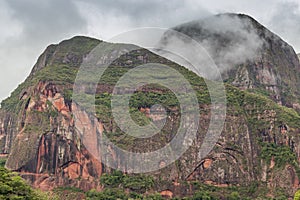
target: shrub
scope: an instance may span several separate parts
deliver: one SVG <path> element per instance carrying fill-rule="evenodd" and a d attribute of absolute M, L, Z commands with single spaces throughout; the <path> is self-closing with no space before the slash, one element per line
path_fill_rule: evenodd
<path fill-rule="evenodd" d="M 15 173 L 12 172 L 2 167 L 0 169 L 0 199 L 26 199 L 24 200 L 39 199 L 34 196 L 34 194 L 33 189 L 19 176 Z"/>
<path fill-rule="evenodd" d="M 215 198 L 211 196 L 209 192 L 205 191 L 199 191 L 197 192 L 193 195 L 192 200 L 215 200 Z"/>
<path fill-rule="evenodd" d="M 104 191 L 100 192 L 95 191 L 97 190 L 92 190 L 88 192 L 87 193 L 86 195 L 88 200 L 109 200 L 124 199 L 128 199 L 128 198 L 124 192 L 125 191 L 123 191 L 119 189 L 115 189 L 107 188 L 108 189 L 104 189 Z"/>
<path fill-rule="evenodd" d="M 100 181 L 103 185 L 111 187 L 117 187 L 124 182 L 123 181 L 124 176 L 122 172 L 120 171 L 114 171 L 110 174 L 104 174 L 100 177 Z"/>
<path fill-rule="evenodd" d="M 130 176 L 128 175 L 124 177 L 123 183 L 125 188 L 128 188 L 135 191 L 144 192 L 152 187 L 154 184 L 153 178 L 149 176 L 141 175 L 136 175 Z"/>
<path fill-rule="evenodd" d="M 229 195 L 228 200 L 237 200 L 241 199 L 241 198 L 238 192 L 234 191 L 236 192 L 233 192 Z"/>

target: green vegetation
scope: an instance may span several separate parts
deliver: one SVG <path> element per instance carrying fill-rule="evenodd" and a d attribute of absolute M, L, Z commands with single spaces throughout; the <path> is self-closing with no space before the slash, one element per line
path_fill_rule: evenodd
<path fill-rule="evenodd" d="M 119 171 L 114 171 L 110 174 L 103 174 L 100 179 L 100 182 L 104 185 L 111 188 L 116 187 L 121 187 L 130 189 L 132 191 L 137 191 L 141 193 L 143 193 L 153 187 L 154 183 L 153 177 L 140 174 L 128 175 L 123 173 Z"/>
<path fill-rule="evenodd" d="M 294 198 L 294 200 L 300 200 L 300 190 L 299 190 L 295 193 Z"/>
<path fill-rule="evenodd" d="M 0 168 L 3 168 L 5 165 L 7 158 L 0 158 Z"/>
<path fill-rule="evenodd" d="M 125 192 L 124 190 L 117 188 L 106 188 L 108 189 L 104 189 L 102 192 L 98 192 L 95 190 L 90 190 L 90 191 L 86 193 L 87 200 L 114 200 L 118 199 L 123 200 L 161 200 L 165 199 L 158 193 L 155 193 L 146 195 L 142 195 L 134 192 Z"/>
<path fill-rule="evenodd" d="M 52 191 L 54 194 L 58 199 L 69 200 L 80 200 L 85 198 L 86 196 L 85 192 L 82 190 L 76 187 L 58 187 L 54 189 Z"/>
<path fill-rule="evenodd" d="M 279 187 L 277 192 L 276 193 L 276 198 L 267 197 L 268 191 L 266 183 L 262 182 L 254 182 L 256 181 L 252 182 L 247 186 L 231 186 L 222 188 L 197 182 L 194 182 L 194 188 L 192 189 L 196 190 L 195 194 L 191 197 L 183 198 L 189 200 L 198 199 L 219 200 L 223 199 L 230 200 L 250 200 L 255 199 L 278 200 L 286 200 L 289 198 L 283 194 Z"/>
<path fill-rule="evenodd" d="M 128 188 L 134 191 L 144 192 L 153 187 L 154 183 L 153 179 L 151 176 L 141 175 L 125 175 L 123 179 L 124 188 Z"/>
<path fill-rule="evenodd" d="M 168 91 L 167 91 L 163 93 L 147 92 L 136 92 L 132 95 L 130 99 L 129 106 L 133 108 L 147 107 L 148 108 L 152 106 L 152 105 L 159 104 L 167 108 L 175 107 L 179 107 L 179 103 L 176 97 L 172 92 Z"/>
<path fill-rule="evenodd" d="M 283 146 L 277 145 L 273 143 L 261 143 L 262 147 L 260 157 L 265 160 L 266 160 L 269 164 L 273 156 L 275 162 L 275 166 L 278 168 L 282 168 L 286 166 L 288 164 L 292 165 L 296 170 L 296 172 L 299 179 L 300 177 L 300 169 L 299 165 L 297 161 L 297 157 L 295 153 L 291 151 L 291 149 L 287 146 Z"/>
<path fill-rule="evenodd" d="M 75 193 L 83 193 L 84 191 L 76 187 L 72 187 L 68 186 L 69 187 L 59 187 L 54 189 L 55 192 L 58 193 L 62 191 L 65 191 L 63 192 L 68 191 Z"/>
<path fill-rule="evenodd" d="M 85 192 L 78 188 L 74 187 L 60 187 L 55 189 L 51 192 L 43 192 L 39 190 L 32 189 L 20 176 L 4 168 L 0 167 L 0 199 L 42 200 L 56 200 L 60 199 L 69 200 L 81 199 L 94 200 L 113 200 L 117 199 L 126 200 L 130 199 L 150 200 L 160 200 L 164 199 L 159 193 L 155 193 L 153 189 L 154 185 L 154 182 L 151 176 L 141 175 L 126 175 L 119 171 L 114 171 L 110 174 L 104 174 L 99 181 L 107 187 L 102 191 L 100 192 L 93 189 L 89 191 Z M 266 197 L 266 185 L 259 183 L 254 183 L 247 186 L 230 186 L 226 188 L 222 188 L 204 184 L 199 182 L 186 183 L 185 185 L 190 188 L 190 183 L 195 192 L 192 196 L 188 196 L 183 198 L 174 197 L 173 199 L 197 200 L 217 200 L 222 199 L 233 200 L 246 199 L 244 200 L 257 199 L 271 199 Z M 280 194 L 276 200 L 283 199 L 287 199 L 284 195 Z M 295 195 L 295 199 L 299 198 L 298 191 Z"/>
<path fill-rule="evenodd" d="M 117 187 L 123 183 L 123 180 L 124 176 L 122 172 L 120 171 L 114 171 L 110 174 L 103 174 L 100 179 L 100 181 L 103 185 L 111 187 Z"/>
<path fill-rule="evenodd" d="M 260 156 L 268 162 L 270 162 L 273 156 L 278 167 L 283 167 L 288 163 L 294 163 L 297 159 L 296 155 L 294 154 L 288 146 L 283 146 L 277 145 L 274 143 L 262 143 L 262 147 Z"/>
<path fill-rule="evenodd" d="M 100 192 L 95 191 L 97 190 L 90 190 L 86 195 L 88 200 L 107 200 L 124 199 L 128 199 L 128 198 L 124 191 L 120 189 L 114 188 L 116 189 L 104 189 L 104 191 Z"/>
<path fill-rule="evenodd" d="M 219 199 L 215 197 L 210 194 L 209 192 L 205 191 L 199 191 L 195 193 L 191 199 L 194 200 L 216 200 Z"/>
<path fill-rule="evenodd" d="M 34 188 L 33 193 L 34 196 L 32 200 L 60 200 L 65 198 L 62 198 L 54 192 L 50 191 L 47 192 L 39 190 L 40 189 L 35 189 Z M 75 200 L 73 199 L 75 198 L 71 199 L 69 200 Z M 67 198 L 66 200 L 68 200 Z"/>
<path fill-rule="evenodd" d="M 247 91 L 252 93 L 261 95 L 265 97 L 269 98 L 270 94 L 269 91 L 265 90 L 267 89 L 261 88 L 257 88 L 253 89 L 248 89 Z"/>
<path fill-rule="evenodd" d="M 64 83 L 62 84 L 71 83 L 71 85 L 74 81 L 76 77 L 78 69 L 74 67 L 70 67 L 69 65 L 63 65 L 59 64 L 61 65 L 55 65 L 47 66 L 43 68 L 39 71 L 36 74 L 32 79 L 31 81 L 32 83 L 36 83 L 40 81 L 54 81 L 57 83 Z"/>
<path fill-rule="evenodd" d="M 2 167 L 0 167 L 0 199 L 15 200 L 40 200 L 53 199 L 55 198 L 50 198 L 50 196 L 42 194 L 40 191 L 36 191 L 31 188 L 22 178 L 15 173 L 11 172 L 8 170 Z"/>
<path fill-rule="evenodd" d="M 293 109 L 282 106 L 278 106 L 278 104 L 275 108 L 277 113 L 278 113 L 278 121 L 281 122 L 285 122 L 291 127 L 299 127 L 300 125 L 300 117 L 298 113 Z"/>
<path fill-rule="evenodd" d="M 67 200 L 82 199 L 86 196 L 86 193 L 79 189 L 74 187 L 57 188 L 52 191 L 46 192 L 36 189 L 31 188 L 17 173 L 9 171 L 10 170 L 0 167 L 0 199 L 7 200 L 58 200 L 62 199 Z"/>
<path fill-rule="evenodd" d="M 71 39 L 62 41 L 58 46 L 60 47 L 58 51 L 56 52 L 55 56 L 59 62 L 59 63 L 63 63 L 57 58 L 64 58 L 66 54 L 76 55 L 80 55 L 81 56 L 86 54 L 98 45 L 101 41 L 96 39 L 82 36 L 76 36 L 72 38 Z"/>

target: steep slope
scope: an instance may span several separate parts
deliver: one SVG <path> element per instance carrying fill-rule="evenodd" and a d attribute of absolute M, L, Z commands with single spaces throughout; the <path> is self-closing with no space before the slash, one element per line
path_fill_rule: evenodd
<path fill-rule="evenodd" d="M 223 75 L 224 80 L 233 85 L 246 90 L 260 93 L 269 97 L 278 103 L 299 110 L 299 94 L 298 90 L 300 82 L 300 65 L 297 56 L 292 47 L 276 35 L 260 24 L 255 20 L 247 15 L 239 14 L 221 14 L 218 15 L 180 25 L 174 28 L 174 29 L 187 35 L 198 41 L 208 52 L 215 61 Z"/>
<path fill-rule="evenodd" d="M 91 157 L 87 151 L 83 148 L 78 148 L 80 145 L 79 135 L 76 134 L 73 120 L 71 114 L 71 103 L 69 91 L 73 86 L 73 82 L 76 76 L 77 71 L 85 55 L 101 41 L 84 37 L 75 37 L 70 40 L 66 40 L 57 45 L 50 45 L 39 58 L 30 75 L 9 97 L 1 103 L 1 128 L 1 140 L 2 144 L 1 149 L 2 153 L 9 153 L 9 157 L 6 165 L 10 169 L 24 172 L 24 176 L 31 177 L 32 180 L 37 180 L 40 187 L 51 188 L 55 185 L 62 185 L 67 184 L 63 177 L 68 177 L 67 183 L 79 186 L 85 188 L 85 180 L 79 181 L 74 179 L 80 176 L 87 178 L 92 177 L 98 177 L 101 173 L 101 163 Z M 56 175 L 60 173 L 59 179 L 55 180 L 54 183 L 48 182 L 44 183 L 51 173 Z M 92 181 L 88 181 L 88 188 L 98 186 L 91 184 Z M 68 178 L 73 179 L 73 183 L 68 180 Z"/>
<path fill-rule="evenodd" d="M 115 186 L 123 185 L 126 190 L 138 192 L 160 192 L 169 196 L 181 196 L 190 195 L 202 189 L 202 183 L 225 188 L 221 190 L 213 188 L 211 192 L 220 198 L 227 195 L 236 187 L 243 197 L 247 196 L 252 198 L 283 195 L 292 196 L 294 191 L 298 188 L 300 172 L 299 166 L 300 148 L 299 133 L 300 117 L 294 110 L 279 105 L 262 95 L 250 93 L 229 85 L 226 86 L 228 106 L 225 125 L 220 138 L 211 153 L 205 158 L 200 159 L 198 153 L 210 120 L 210 100 L 208 91 L 204 80 L 186 69 L 168 60 L 143 49 L 128 53 L 114 62 L 98 85 L 96 99 L 96 118 L 88 111 L 80 107 L 71 99 L 72 87 L 79 66 L 88 53 L 101 41 L 84 37 L 76 37 L 56 45 L 50 45 L 39 58 L 30 75 L 1 105 L 0 123 L 1 149 L 3 153 L 8 153 L 9 157 L 6 166 L 11 169 L 19 172 L 37 187 L 47 189 L 59 186 L 75 186 L 87 190 L 93 188 L 101 190 L 103 186 L 112 187 L 110 180 L 119 180 L 113 170 L 105 166 L 96 159 L 88 151 L 84 144 L 95 144 L 97 140 L 97 134 L 105 134 L 120 147 L 137 152 L 152 151 L 169 142 L 174 136 L 174 131 L 178 125 L 179 107 L 175 97 L 169 90 L 156 86 L 145 87 L 136 92 L 130 105 L 137 122 L 142 124 L 147 123 L 149 115 L 147 113 L 152 105 L 162 102 L 167 102 L 163 105 L 170 111 L 170 119 L 162 134 L 146 139 L 138 139 L 127 136 L 121 131 L 113 119 L 110 109 L 111 92 L 118 79 L 129 70 L 140 64 L 153 62 L 165 64 L 175 69 L 185 76 L 196 90 L 201 112 L 200 126 L 197 137 L 192 146 L 178 161 L 158 171 L 148 174 L 155 183 L 147 185 L 136 180 L 145 180 L 137 175 L 128 175 L 127 179 L 131 180 L 132 184 L 116 182 Z M 112 158 L 118 163 L 123 161 L 115 151 L 106 157 Z M 80 136 L 85 132 L 90 132 L 92 137 L 83 143 Z M 100 182 L 99 176 L 107 178 Z M 84 90 L 88 90 L 88 86 L 84 85 Z M 74 114 L 78 122 L 74 122 Z"/>

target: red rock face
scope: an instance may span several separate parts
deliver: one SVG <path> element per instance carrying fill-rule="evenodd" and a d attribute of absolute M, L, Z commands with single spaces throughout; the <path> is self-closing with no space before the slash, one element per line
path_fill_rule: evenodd
<path fill-rule="evenodd" d="M 16 135 L 16 139 L 21 142 L 15 143 L 11 153 L 7 162 L 7 167 L 13 170 L 19 171 L 22 176 L 30 181 L 34 186 L 44 190 L 51 189 L 58 186 L 64 186 L 69 185 L 79 187 L 88 190 L 92 188 L 101 188 L 98 179 L 103 172 L 103 168 L 101 162 L 93 157 L 86 149 L 80 139 L 81 131 L 85 130 L 85 133 L 93 132 L 97 129 L 102 133 L 103 127 L 99 122 L 92 122 L 86 112 L 82 111 L 75 105 L 71 107 L 67 105 L 61 93 L 59 88 L 51 83 L 40 82 L 34 90 L 34 95 L 36 98 L 31 98 L 25 111 L 26 115 L 24 122 L 24 128 Z M 95 135 L 90 134 L 90 136 L 85 138 L 85 143 L 91 146 L 96 146 L 97 139 Z M 32 151 L 29 146 L 24 148 L 23 140 L 27 140 L 35 146 Z M 78 115 L 76 116 L 78 120 L 77 127 L 75 127 L 74 120 L 71 110 L 72 108 Z M 49 111 L 56 112 L 55 116 L 47 116 Z M 28 131 L 28 127 L 35 127 Z M 18 151 L 24 151 L 23 155 Z M 35 135 L 32 139 L 28 137 Z M 46 123 L 43 122 L 45 119 Z"/>
<path fill-rule="evenodd" d="M 163 190 L 165 191 L 161 191 L 160 193 L 162 197 L 168 198 L 172 198 L 173 196 L 173 192 L 172 192 L 168 190 Z"/>
<path fill-rule="evenodd" d="M 213 161 L 210 159 L 205 159 L 203 164 L 203 168 L 206 169 L 210 167 Z"/>
<path fill-rule="evenodd" d="M 58 137 L 52 133 L 48 135 L 43 135 L 40 142 L 38 154 L 37 156 L 36 175 L 35 177 L 39 177 L 41 173 L 42 174 L 47 174 L 51 171 L 53 175 L 47 176 L 43 176 L 33 181 L 34 185 L 42 189 L 46 189 L 47 184 L 40 185 L 41 178 L 43 181 L 42 183 L 46 181 L 51 183 L 49 189 L 51 189 L 51 185 L 56 186 L 62 186 L 70 184 L 71 179 L 71 185 L 77 186 L 83 184 L 80 182 L 84 182 L 84 189 L 90 189 L 98 186 L 99 182 L 93 180 L 102 175 L 102 167 L 101 163 L 92 156 L 83 146 L 79 150 L 73 141 L 63 137 Z"/>

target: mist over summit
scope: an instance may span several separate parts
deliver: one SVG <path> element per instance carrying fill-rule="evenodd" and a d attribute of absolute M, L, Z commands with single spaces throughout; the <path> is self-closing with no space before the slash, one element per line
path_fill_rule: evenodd
<path fill-rule="evenodd" d="M 299 94 L 298 90 L 300 81 L 300 66 L 298 58 L 293 48 L 277 35 L 273 33 L 250 16 L 243 14 L 225 13 L 227 14 L 220 14 L 197 20 L 173 27 L 174 30 L 187 35 L 197 42 L 207 51 L 218 67 L 222 76 L 224 81 L 232 84 L 242 89 L 261 91 L 259 93 L 264 93 L 280 104 L 297 109 L 299 109 Z M 172 34 L 167 32 L 163 37 L 161 44 L 167 46 L 171 46 L 178 43 L 180 36 Z M 212 73 L 210 71 L 203 69 L 206 74 Z M 187 63 L 180 63 L 184 65 Z"/>

